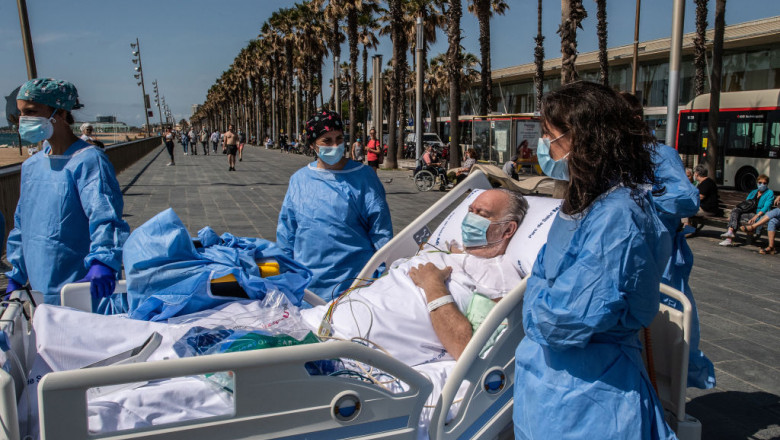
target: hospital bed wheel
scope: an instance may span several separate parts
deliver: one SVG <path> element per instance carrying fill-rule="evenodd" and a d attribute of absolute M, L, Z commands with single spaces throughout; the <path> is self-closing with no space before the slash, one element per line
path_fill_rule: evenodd
<path fill-rule="evenodd" d="M 424 192 L 431 190 L 434 187 L 435 177 L 432 172 L 426 170 L 422 170 L 415 174 L 414 181 L 416 186 L 419 191 Z"/>

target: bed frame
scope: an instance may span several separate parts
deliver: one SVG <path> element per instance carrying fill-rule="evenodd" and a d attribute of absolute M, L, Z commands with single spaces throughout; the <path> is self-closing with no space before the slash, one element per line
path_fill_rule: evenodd
<path fill-rule="evenodd" d="M 415 439 L 421 411 L 432 390 L 432 384 L 421 374 L 383 353 L 350 342 L 333 342 L 262 350 L 50 373 L 38 385 L 41 439 L 118 439 L 157 438 L 190 440 L 215 438 L 230 439 L 297 439 L 310 438 Z M 514 378 L 514 351 L 523 336 L 521 309 L 526 282 L 522 282 L 494 307 L 481 327 L 477 330 L 448 378 L 434 411 L 429 430 L 430 439 L 470 438 L 475 439 L 513 438 L 511 421 Z M 158 426 L 152 428 L 97 435 L 88 434 L 86 390 L 93 387 L 210 373 L 231 370 L 235 375 L 235 410 L 233 414 Z M 662 305 L 658 316 L 651 326 L 659 392 L 671 425 L 682 439 L 699 440 L 700 424 L 685 414 L 685 379 L 687 375 L 690 304 L 682 293 L 662 285 L 661 291 L 683 303 L 684 313 Z M 368 278 L 379 265 L 415 254 L 430 232 L 425 225 L 471 190 L 491 188 L 491 184 L 482 172 L 475 172 L 408 226 L 374 256 L 360 274 Z M 339 357 L 357 360 L 388 372 L 407 384 L 409 391 L 394 394 L 378 386 L 348 378 L 309 375 L 304 366 L 306 362 Z M 26 378 L 13 368 L 10 374 L 0 369 L 0 437 L 19 440 L 16 404 Z M 35 334 L 24 334 L 24 318 L 19 304 L 4 304 L 0 321 L 0 329 L 8 334 L 13 349 L 28 363 L 30 358 L 24 346 Z M 89 310 L 88 284 L 83 284 L 79 291 L 63 291 L 63 303 Z M 446 416 L 463 381 L 470 383 L 456 415 L 451 420 Z M 483 358 L 479 354 L 492 333 L 505 320 L 509 326 Z"/>

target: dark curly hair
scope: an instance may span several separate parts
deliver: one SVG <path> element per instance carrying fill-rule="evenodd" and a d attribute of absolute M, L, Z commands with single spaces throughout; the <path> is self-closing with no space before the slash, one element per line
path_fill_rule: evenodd
<path fill-rule="evenodd" d="M 640 201 L 639 185 L 654 184 L 654 167 L 651 159 L 655 146 L 655 142 L 642 120 L 635 117 L 635 112 L 617 92 L 608 87 L 589 82 L 580 81 L 566 85 L 560 89 L 543 97 L 541 109 L 542 127 L 546 133 L 551 126 L 570 135 L 572 147 L 568 160 L 570 180 L 564 198 L 562 211 L 567 214 L 575 214 L 583 212 L 602 194 L 616 185 L 621 184 L 631 189 L 635 200 Z"/>

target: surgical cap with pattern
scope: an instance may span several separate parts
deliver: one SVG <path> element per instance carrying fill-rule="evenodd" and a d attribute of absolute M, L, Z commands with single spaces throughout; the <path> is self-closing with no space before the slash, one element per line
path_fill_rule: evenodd
<path fill-rule="evenodd" d="M 68 111 L 81 107 L 78 103 L 78 94 L 74 85 L 67 81 L 50 78 L 37 78 L 28 81 L 21 86 L 16 98 L 18 100 L 33 101 L 57 109 L 64 109 Z"/>
<path fill-rule="evenodd" d="M 307 121 L 306 126 L 307 144 L 310 145 L 320 136 L 331 131 L 343 131 L 343 124 L 339 113 L 323 110 L 316 113 Z"/>

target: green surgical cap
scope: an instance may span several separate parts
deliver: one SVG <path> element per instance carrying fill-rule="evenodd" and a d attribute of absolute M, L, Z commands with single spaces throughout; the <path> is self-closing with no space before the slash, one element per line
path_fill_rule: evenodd
<path fill-rule="evenodd" d="M 48 78 L 37 78 L 28 81 L 22 85 L 17 95 L 16 100 L 22 100 L 31 101 L 47 105 L 53 108 L 62 109 L 69 111 L 75 108 L 79 108 L 77 91 L 74 85 L 67 81 Z"/>

